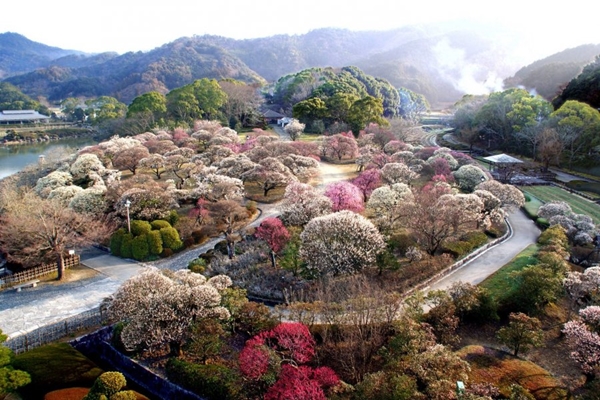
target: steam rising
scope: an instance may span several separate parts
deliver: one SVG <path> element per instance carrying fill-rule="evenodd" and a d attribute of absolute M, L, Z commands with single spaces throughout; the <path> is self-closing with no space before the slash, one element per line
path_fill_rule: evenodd
<path fill-rule="evenodd" d="M 444 38 L 437 43 L 433 48 L 433 53 L 437 61 L 438 74 L 447 81 L 451 83 L 459 91 L 468 94 L 486 94 L 503 90 L 503 79 L 497 75 L 496 71 L 492 71 L 484 65 L 467 59 L 465 50 L 460 48 L 452 47 L 448 39 Z"/>

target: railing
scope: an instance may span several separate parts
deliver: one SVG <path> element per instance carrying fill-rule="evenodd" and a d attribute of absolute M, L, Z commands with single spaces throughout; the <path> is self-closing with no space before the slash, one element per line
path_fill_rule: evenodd
<path fill-rule="evenodd" d="M 32 349 L 58 340 L 86 329 L 100 327 L 104 320 L 101 309 L 97 307 L 55 323 L 44 326 L 28 332 L 24 332 L 7 340 L 4 345 L 12 350 L 17 354 L 25 352 Z"/>
<path fill-rule="evenodd" d="M 44 264 L 38 267 L 27 269 L 21 272 L 20 272 L 0 278 L 0 289 L 4 289 L 16 285 L 20 283 L 29 281 L 37 278 L 55 273 L 57 273 L 57 263 L 52 263 L 48 264 Z M 67 269 L 80 264 L 80 255 L 72 255 L 64 258 L 64 268 Z"/>

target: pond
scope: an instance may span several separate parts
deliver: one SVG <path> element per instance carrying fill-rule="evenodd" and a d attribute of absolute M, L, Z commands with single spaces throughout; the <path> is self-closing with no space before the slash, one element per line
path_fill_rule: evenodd
<path fill-rule="evenodd" d="M 38 162 L 41 155 L 47 158 L 62 153 L 71 153 L 89 145 L 93 145 L 99 142 L 92 137 L 79 138 L 65 139 L 58 141 L 30 144 L 16 145 L 0 146 L 0 179 L 4 178 L 20 171 L 29 165 L 33 164 Z"/>

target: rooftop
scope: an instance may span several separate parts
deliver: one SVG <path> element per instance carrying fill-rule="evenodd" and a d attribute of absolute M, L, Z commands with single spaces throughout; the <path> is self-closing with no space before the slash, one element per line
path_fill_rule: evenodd
<path fill-rule="evenodd" d="M 38 112 L 34 110 L 2 110 L 0 113 L 0 122 L 11 122 L 28 121 L 43 120 L 50 119 L 50 117 L 43 115 Z"/>

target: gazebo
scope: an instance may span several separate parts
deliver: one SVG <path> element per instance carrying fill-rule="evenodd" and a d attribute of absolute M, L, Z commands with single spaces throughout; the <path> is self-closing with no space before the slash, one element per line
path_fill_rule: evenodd
<path fill-rule="evenodd" d="M 514 175 L 518 172 L 516 166 L 519 164 L 523 164 L 523 161 L 513 157 L 506 154 L 501 154 L 482 158 L 489 163 L 489 167 L 490 171 L 495 178 L 500 181 L 504 183 L 508 183 Z"/>

